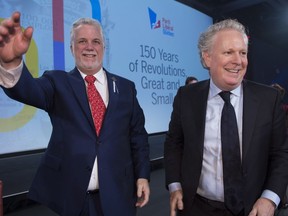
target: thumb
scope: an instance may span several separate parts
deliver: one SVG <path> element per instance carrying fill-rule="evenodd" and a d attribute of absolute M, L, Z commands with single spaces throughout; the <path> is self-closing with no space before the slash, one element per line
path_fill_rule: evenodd
<path fill-rule="evenodd" d="M 24 30 L 23 39 L 24 40 L 28 42 L 30 42 L 32 38 L 33 32 L 33 28 L 32 27 L 28 27 Z"/>

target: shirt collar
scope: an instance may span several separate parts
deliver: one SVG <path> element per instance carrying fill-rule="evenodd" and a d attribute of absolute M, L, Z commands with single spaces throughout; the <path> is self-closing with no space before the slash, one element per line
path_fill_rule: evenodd
<path fill-rule="evenodd" d="M 210 91 L 209 98 L 212 98 L 219 94 L 222 90 L 218 88 L 215 84 L 211 78 L 210 81 Z M 234 95 L 238 97 L 242 96 L 241 95 L 242 82 L 241 85 L 240 85 L 236 88 L 231 91 L 230 92 Z"/>
<path fill-rule="evenodd" d="M 103 85 L 104 85 L 105 81 L 105 73 L 102 67 L 100 70 L 93 75 L 97 80 L 97 82 L 98 82 Z M 88 75 L 85 74 L 77 68 L 79 71 L 83 79 Z"/>

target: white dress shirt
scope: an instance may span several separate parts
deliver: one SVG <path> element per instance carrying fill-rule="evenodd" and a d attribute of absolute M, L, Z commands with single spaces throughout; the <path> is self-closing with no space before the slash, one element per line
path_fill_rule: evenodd
<path fill-rule="evenodd" d="M 101 96 L 104 103 L 107 108 L 109 100 L 108 86 L 107 81 L 107 77 L 102 67 L 94 76 L 96 79 L 95 83 L 94 83 L 97 90 Z M 87 191 L 88 190 L 92 190 L 99 189 L 98 170 L 98 165 L 97 158 L 96 156 L 94 163 L 90 179 L 90 180 Z M 83 73 L 78 69 L 79 70 L 82 77 L 85 78 L 86 74 Z M 86 87 L 87 87 L 87 83 L 85 82 Z"/>
<path fill-rule="evenodd" d="M 0 85 L 6 88 L 10 88 L 14 87 L 20 78 L 22 72 L 23 66 L 23 61 L 21 61 L 21 63 L 16 68 L 9 70 L 4 69 L 0 64 Z"/>

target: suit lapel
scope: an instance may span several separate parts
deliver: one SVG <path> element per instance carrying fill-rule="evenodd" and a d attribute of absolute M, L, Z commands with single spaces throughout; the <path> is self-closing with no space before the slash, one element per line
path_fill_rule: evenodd
<path fill-rule="evenodd" d="M 116 106 L 118 102 L 120 91 L 122 89 L 119 89 L 120 85 L 120 81 L 119 78 L 112 74 L 111 74 L 105 70 L 107 78 L 108 89 L 109 95 L 109 101 L 105 116 L 104 122 L 103 123 L 103 127 L 105 126 L 105 122 L 109 121 L 111 117 L 116 111 Z"/>
<path fill-rule="evenodd" d="M 92 127 L 94 131 L 95 129 L 90 109 L 86 91 L 86 87 L 84 81 L 77 68 L 75 68 L 68 74 L 70 74 L 69 79 L 70 84 L 74 94 L 79 103 L 79 105 L 84 112 L 91 127 Z M 105 122 L 109 121 L 109 120 L 114 112 L 115 114 L 116 105 L 118 101 L 120 91 L 119 90 L 120 82 L 119 78 L 110 73 L 105 70 L 106 76 L 107 76 L 108 92 L 109 101 L 104 120 L 103 122 L 101 131 L 106 129 L 105 128 Z"/>
<path fill-rule="evenodd" d="M 251 87 L 247 81 L 243 81 L 243 122 L 242 129 L 243 127 L 242 141 L 242 145 L 243 151 L 242 149 L 243 155 L 243 159 L 244 159 L 247 152 L 251 143 L 251 140 L 255 126 L 256 121 L 256 117 L 259 110 L 259 104 L 257 96 L 253 91 Z"/>
<path fill-rule="evenodd" d="M 68 76 L 68 79 L 70 83 L 71 87 L 76 98 L 79 103 L 79 107 L 82 109 L 86 116 L 89 123 L 93 129 L 94 131 L 95 129 L 91 113 L 88 100 L 86 91 L 86 87 L 83 79 L 79 72 L 75 67 L 73 70 L 68 73 L 72 76 Z"/>
<path fill-rule="evenodd" d="M 195 113 L 196 117 L 195 116 L 196 121 L 195 123 L 196 125 L 195 130 L 196 130 L 195 134 L 198 134 L 198 142 L 200 144 L 201 156 L 203 152 L 204 140 L 205 130 L 206 112 L 207 108 L 207 104 L 209 89 L 209 80 L 206 80 L 201 86 L 200 84 L 198 89 L 192 90 L 193 96 L 193 103 L 195 103 L 193 106 L 194 110 L 192 111 Z"/>

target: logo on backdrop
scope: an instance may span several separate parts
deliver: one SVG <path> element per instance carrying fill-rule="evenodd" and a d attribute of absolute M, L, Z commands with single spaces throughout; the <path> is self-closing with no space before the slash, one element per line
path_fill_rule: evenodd
<path fill-rule="evenodd" d="M 158 19 L 157 17 L 157 13 L 150 8 L 148 6 L 148 10 L 150 21 L 150 25 L 151 29 L 161 29 L 162 27 L 162 33 L 165 35 L 172 36 L 173 38 L 174 34 L 174 28 L 170 19 L 162 17 L 163 18 Z"/>

